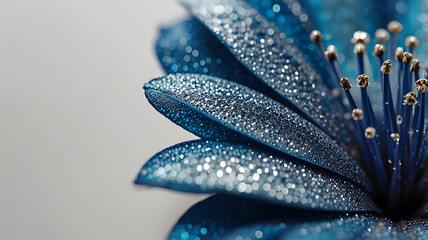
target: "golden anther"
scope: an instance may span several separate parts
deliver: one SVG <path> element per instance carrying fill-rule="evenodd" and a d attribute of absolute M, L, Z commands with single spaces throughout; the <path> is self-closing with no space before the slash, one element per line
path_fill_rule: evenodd
<path fill-rule="evenodd" d="M 403 28 L 402 24 L 397 21 L 394 20 L 394 21 L 389 22 L 387 26 L 387 28 L 391 33 L 396 34 L 400 33 L 403 29 Z"/>
<path fill-rule="evenodd" d="M 408 52 L 404 52 L 403 55 L 402 62 L 406 64 L 410 63 L 413 57 L 413 56 L 412 54 Z"/>
<path fill-rule="evenodd" d="M 385 74 L 390 74 L 392 73 L 391 60 L 387 60 L 382 64 L 381 68 L 381 72 Z"/>
<path fill-rule="evenodd" d="M 376 44 L 374 48 L 374 50 L 373 55 L 377 57 L 380 57 L 384 55 L 385 51 L 385 46 L 381 44 Z"/>
<path fill-rule="evenodd" d="M 342 89 L 346 91 L 350 90 L 352 87 L 352 86 L 349 81 L 349 79 L 344 77 L 344 78 L 341 79 L 341 81 Z"/>
<path fill-rule="evenodd" d="M 395 53 L 395 54 L 397 61 L 402 62 L 403 56 L 404 51 L 402 47 L 397 47 Z"/>
<path fill-rule="evenodd" d="M 378 42 L 383 43 L 389 40 L 390 36 L 387 30 L 383 29 L 384 28 L 380 28 L 376 30 L 375 35 Z"/>
<path fill-rule="evenodd" d="M 357 108 L 352 111 L 352 116 L 355 121 L 360 120 L 363 118 L 363 111 L 360 109 Z"/>
<path fill-rule="evenodd" d="M 407 105 L 406 104 L 411 106 L 412 105 L 416 104 L 417 103 L 416 94 L 412 92 L 410 92 L 406 94 L 405 99 L 403 102 L 403 105 Z"/>
<path fill-rule="evenodd" d="M 410 71 L 418 72 L 420 69 L 420 63 L 418 59 L 413 59 L 410 67 Z"/>
<path fill-rule="evenodd" d="M 337 53 L 336 53 L 332 51 L 327 50 L 326 52 L 325 50 L 325 56 L 329 61 L 333 61 L 337 59 Z"/>
<path fill-rule="evenodd" d="M 358 86 L 364 88 L 368 87 L 369 85 L 370 87 L 369 78 L 367 75 L 363 74 L 361 75 L 359 75 L 357 79 L 358 83 Z"/>
<path fill-rule="evenodd" d="M 361 43 L 357 43 L 356 45 L 355 43 L 354 49 L 354 53 L 357 54 L 363 54 L 365 51 L 365 45 Z"/>
<path fill-rule="evenodd" d="M 423 93 L 427 92 L 428 86 L 428 81 L 425 79 L 420 79 L 416 81 L 416 88 L 419 93 Z"/>
<path fill-rule="evenodd" d="M 405 45 L 410 48 L 413 48 L 418 46 L 419 45 L 419 41 L 415 36 L 411 35 L 412 36 L 408 36 L 405 41 Z"/>
<path fill-rule="evenodd" d="M 322 39 L 322 33 L 318 30 L 313 30 L 310 35 L 310 39 L 314 42 L 317 43 L 321 41 Z"/>
<path fill-rule="evenodd" d="M 363 31 L 357 31 L 353 34 L 353 38 L 351 40 L 352 43 L 355 44 L 360 43 L 364 44 L 364 45 L 369 43 L 370 41 L 370 37 L 368 33 Z"/>
<path fill-rule="evenodd" d="M 371 139 L 375 137 L 376 135 L 376 129 L 372 127 L 367 127 L 365 130 L 365 137 Z"/>
<path fill-rule="evenodd" d="M 398 133 L 391 133 L 390 136 L 393 140 L 394 141 L 398 141 L 400 137 Z"/>

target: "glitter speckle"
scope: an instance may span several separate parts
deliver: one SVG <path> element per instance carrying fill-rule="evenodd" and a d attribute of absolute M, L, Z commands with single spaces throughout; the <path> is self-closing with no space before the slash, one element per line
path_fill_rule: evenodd
<path fill-rule="evenodd" d="M 341 211 L 369 211 L 378 209 L 361 189 L 348 181 L 334 174 L 307 166 L 301 163 L 284 159 L 280 157 L 267 154 L 263 151 L 233 144 L 200 140 L 181 144 L 170 148 L 158 154 L 149 161 L 144 167 L 135 183 L 165 187 L 183 191 L 198 192 L 231 192 L 237 194 L 244 194 L 286 205 L 302 208 Z M 216 158 L 205 165 L 209 165 L 205 171 L 201 172 L 196 169 L 207 156 Z M 226 167 L 232 169 L 225 174 L 218 174 L 223 168 L 218 164 L 225 161 Z M 174 160 L 178 154 L 184 154 L 184 159 L 188 160 L 186 165 L 183 160 Z M 273 171 L 277 171 L 277 176 L 271 175 Z M 254 165 L 253 169 L 249 168 L 250 163 Z M 190 168 L 190 172 L 182 170 Z M 172 175 L 172 170 L 178 174 Z M 264 159 L 269 159 L 265 163 Z"/>
<path fill-rule="evenodd" d="M 367 188 L 371 188 L 364 172 L 350 155 L 334 141 L 315 126 L 280 104 L 264 96 L 257 92 L 238 84 L 221 79 L 204 75 L 176 74 L 153 80 L 145 85 L 146 93 L 149 102 L 159 111 L 176 123 L 199 136 L 216 140 L 238 141 L 242 143 L 255 141 L 290 155 L 329 169 L 351 179 Z"/>

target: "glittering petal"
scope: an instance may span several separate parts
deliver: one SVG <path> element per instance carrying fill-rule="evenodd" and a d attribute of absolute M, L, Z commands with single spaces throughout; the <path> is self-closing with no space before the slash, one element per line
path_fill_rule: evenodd
<path fill-rule="evenodd" d="M 334 239 L 417 239 L 416 235 L 412 231 L 407 231 L 402 228 L 388 219 L 375 217 L 369 214 L 348 214 L 348 216 L 344 216 L 331 221 L 315 221 L 307 223 L 303 223 L 301 226 L 297 226 L 288 231 L 284 231 L 283 235 L 277 239 L 323 239 L 327 240 Z"/>
<path fill-rule="evenodd" d="M 227 143 L 200 140 L 191 142 L 183 143 L 167 149 L 154 156 L 143 168 L 137 178 L 136 183 L 145 185 L 163 187 L 181 191 L 209 193 L 214 192 L 227 192 L 233 194 L 245 195 L 288 206 L 309 209 L 341 211 L 369 211 L 376 210 L 375 206 L 363 190 L 349 181 L 337 175 L 313 166 L 306 166 L 299 161 L 288 160 L 287 158 L 268 154 L 263 150 L 255 149 L 245 146 Z"/>
<path fill-rule="evenodd" d="M 333 219 L 340 215 L 336 213 L 324 213 L 287 208 L 262 202 L 256 200 L 222 195 L 218 194 L 200 202 L 192 207 L 182 216 L 169 235 L 169 239 L 223 239 L 227 236 L 232 237 L 235 231 L 238 234 L 239 227 L 245 229 L 246 226 L 259 223 L 262 226 L 267 228 L 279 222 L 279 228 L 272 227 L 272 230 L 279 232 L 290 227 L 292 223 L 297 222 L 310 221 L 316 219 Z M 253 239 L 257 239 L 254 234 Z M 262 234 L 266 236 L 267 232 Z"/>
<path fill-rule="evenodd" d="M 304 53 L 305 60 L 310 63 L 315 70 L 320 74 L 325 82 L 330 77 L 325 69 L 325 67 L 313 43 L 310 39 L 310 32 L 314 29 L 308 15 L 297 0 L 245 0 L 264 17 L 270 22 L 272 22 L 291 39 L 293 39 L 293 43 Z M 334 88 L 336 86 L 329 86 L 330 88 Z"/>
<path fill-rule="evenodd" d="M 284 100 L 281 96 L 259 79 L 238 61 L 232 54 L 205 26 L 195 19 L 191 19 L 164 30 L 163 30 L 156 46 L 158 58 L 167 73 L 190 73 L 205 74 L 227 79 L 242 84 L 258 91 L 278 101 Z"/>
<path fill-rule="evenodd" d="M 153 80 L 144 86 L 148 100 L 156 109 L 177 124 L 189 131 L 203 138 L 243 142 L 257 142 L 287 154 L 333 171 L 356 182 L 369 189 L 370 185 L 363 170 L 354 159 L 333 140 L 312 124 L 278 103 L 266 97 L 255 91 L 241 85 L 221 79 L 204 75 L 182 74 L 176 74 Z"/>
<path fill-rule="evenodd" d="M 320 76 L 304 58 L 304 54 L 293 44 L 293 40 L 289 38 L 272 23 L 270 23 L 253 8 L 242 0 L 183 0 L 184 5 L 188 7 L 192 14 L 203 22 L 243 64 L 268 85 L 284 97 L 283 104 L 308 119 L 315 122 L 319 126 L 343 142 L 349 142 L 353 133 L 353 124 L 345 124 L 344 117 L 345 110 L 343 105 L 325 85 Z"/>
<path fill-rule="evenodd" d="M 411 233 L 416 236 L 417 236 L 418 239 L 427 240 L 428 240 L 428 222 L 426 216 L 425 217 L 425 218 L 419 220 L 403 221 L 403 225 L 406 231 Z"/>

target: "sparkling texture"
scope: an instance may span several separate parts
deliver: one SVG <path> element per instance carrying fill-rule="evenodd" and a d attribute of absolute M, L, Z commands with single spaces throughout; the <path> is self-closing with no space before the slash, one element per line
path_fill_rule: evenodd
<path fill-rule="evenodd" d="M 422 197 L 414 201 L 406 198 L 412 190 L 406 186 L 406 181 L 388 190 L 389 194 L 378 193 L 385 189 L 379 180 L 396 181 L 395 168 L 387 168 L 385 177 L 377 179 L 380 191 L 376 193 L 359 164 L 350 154 L 358 158 L 354 124 L 349 122 L 351 116 L 333 85 L 309 36 L 313 26 L 323 32 L 323 40 L 337 47 L 337 60 L 344 74 L 352 79 L 356 77 L 356 63 L 350 40 L 355 30 L 363 30 L 372 35 L 372 42 L 365 42 L 367 51 L 362 60 L 365 66 L 362 71 L 370 77 L 369 96 L 382 96 L 379 77 L 374 69 L 376 58 L 366 58 L 377 40 L 373 36 L 374 30 L 399 16 L 405 25 L 402 36 L 398 36 L 397 47 L 409 35 L 415 35 L 422 41 L 414 54 L 424 63 L 423 50 L 427 50 L 428 22 L 428 0 L 405 1 L 335 0 L 308 1 L 286 0 L 181 0 L 195 18 L 163 30 L 156 46 L 158 57 L 168 76 L 153 80 L 144 86 L 147 99 L 161 113 L 174 122 L 202 139 L 175 145 L 155 155 L 142 168 L 135 183 L 187 192 L 206 193 L 219 193 L 191 207 L 171 231 L 169 239 L 231 239 L 235 240 L 266 239 L 428 239 L 427 203 L 415 211 L 410 205 L 428 202 L 428 173 L 418 174 L 419 185 L 414 188 L 414 196 Z M 382 115 L 383 103 L 379 97 L 371 98 L 374 114 Z M 369 154 L 382 145 L 374 133 L 366 136 L 373 140 Z M 360 88 L 351 88 L 356 102 L 360 102 Z M 376 199 L 386 212 L 380 210 L 372 201 L 372 197 Z M 394 200 L 406 203 L 394 207 Z M 378 214 L 401 220 L 395 222 Z M 370 127 L 379 134 L 385 130 Z M 394 198 L 394 191 L 405 191 Z M 410 148 L 394 150 L 400 154 Z M 382 160 L 380 151 L 376 159 Z M 388 49 L 383 57 L 388 58 Z M 382 200 L 388 194 L 388 201 Z"/>
<path fill-rule="evenodd" d="M 287 106 L 308 119 L 312 119 L 316 124 L 327 132 L 343 142 L 348 143 L 352 140 L 353 133 L 351 129 L 355 127 L 351 124 L 345 124 L 344 116 L 345 110 L 343 105 L 337 99 L 323 82 L 320 76 L 305 59 L 303 53 L 293 43 L 293 39 L 289 38 L 278 28 L 273 24 L 269 22 L 248 4 L 240 0 L 184 0 L 184 5 L 188 7 L 192 14 L 203 22 L 222 42 L 233 54 L 239 60 L 260 79 L 277 92 L 288 102 Z"/>
<path fill-rule="evenodd" d="M 265 151 L 234 144 L 201 140 L 179 144 L 155 155 L 143 168 L 136 181 L 137 184 L 165 187 L 181 191 L 198 192 L 227 192 L 233 194 L 245 195 L 274 202 L 278 204 L 306 209 L 313 209 L 335 211 L 377 211 L 377 208 L 363 190 L 342 177 L 319 168 L 306 166 L 300 161 L 287 160 L 287 158 L 267 154 Z"/>
<path fill-rule="evenodd" d="M 170 234 L 169 239 L 231 239 L 235 240 L 254 239 L 426 239 L 425 232 L 426 224 L 418 221 L 405 221 L 398 225 L 385 218 L 376 217 L 369 214 L 359 213 L 328 213 L 295 209 L 273 205 L 254 200 L 223 195 L 216 195 L 196 204 L 185 213 L 174 227 Z"/>
<path fill-rule="evenodd" d="M 256 142 L 280 151 L 289 155 L 306 161 L 333 171 L 356 182 L 369 189 L 371 188 L 363 170 L 353 158 L 333 140 L 318 128 L 295 113 L 278 103 L 249 88 L 229 81 L 204 75 L 182 74 L 177 74 L 153 80 L 144 86 L 148 100 L 157 110 L 174 122 L 191 132 L 201 137 L 206 138 L 238 142 Z"/>
<path fill-rule="evenodd" d="M 258 79 L 236 59 L 224 45 L 206 28 L 198 20 L 192 19 L 183 22 L 166 29 L 162 30 L 161 34 L 157 42 L 156 51 L 161 64 L 168 74 L 177 73 L 190 73 L 205 74 L 225 78 L 250 87 L 259 91 L 260 86 L 257 85 Z"/>

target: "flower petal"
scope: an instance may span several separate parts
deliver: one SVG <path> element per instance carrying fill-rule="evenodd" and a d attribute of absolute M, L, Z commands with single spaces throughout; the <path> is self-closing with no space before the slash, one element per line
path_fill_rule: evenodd
<path fill-rule="evenodd" d="M 342 103 L 323 82 L 320 76 L 305 59 L 303 54 L 293 43 L 293 39 L 289 38 L 272 23 L 270 23 L 253 8 L 241 0 L 183 0 L 184 5 L 188 7 L 192 14 L 204 23 L 223 43 L 233 54 L 240 61 L 261 80 L 284 97 L 283 104 L 307 119 L 314 122 L 319 127 L 343 142 L 349 142 L 354 133 L 350 128 L 355 128 L 353 124 L 345 124 L 344 115 L 346 111 Z"/>
<path fill-rule="evenodd" d="M 385 218 L 380 218 L 367 214 L 349 214 L 349 215 L 338 218 L 334 220 L 324 221 L 317 221 L 304 223 L 299 226 L 296 226 L 289 231 L 284 231 L 282 235 L 276 239 L 327 239 L 325 240 L 334 239 L 417 239 L 414 232 L 408 231 L 405 230 L 390 220 Z"/>
<path fill-rule="evenodd" d="M 205 74 L 228 79 L 256 90 L 278 101 L 284 100 L 280 95 L 260 80 L 237 60 L 227 48 L 201 23 L 195 19 L 192 19 L 163 30 L 157 42 L 157 55 L 162 65 L 167 73 L 190 73 Z"/>
<path fill-rule="evenodd" d="M 428 223 L 426 215 L 424 219 L 407 221 L 403 221 L 404 228 L 406 231 L 411 233 L 415 235 L 414 239 L 418 239 L 427 240 L 428 238 Z"/>
<path fill-rule="evenodd" d="M 235 232 L 238 228 L 257 223 L 262 223 L 262 225 L 268 228 L 270 221 L 273 225 L 278 222 L 277 219 L 282 220 L 281 224 L 278 229 L 272 229 L 279 232 L 290 227 L 294 222 L 309 221 L 317 219 L 331 219 L 340 215 L 336 213 L 322 213 L 310 211 L 305 211 L 283 207 L 262 202 L 251 199 L 242 198 L 225 195 L 217 194 L 202 201 L 196 204 L 192 207 L 182 216 L 169 235 L 168 239 L 224 239 L 228 234 L 229 238 L 234 230 Z"/>
<path fill-rule="evenodd" d="M 205 138 L 245 143 L 246 142 L 257 142 L 286 154 L 306 161 L 330 170 L 350 179 L 369 189 L 371 188 L 363 170 L 353 158 L 332 139 L 312 124 L 273 100 L 264 96 L 259 93 L 241 85 L 221 79 L 204 75 L 178 74 L 152 80 L 144 86 L 148 100 L 157 110 L 177 124 L 200 137 Z"/>
<path fill-rule="evenodd" d="M 276 155 L 272 155 L 261 150 L 235 144 L 200 140 L 176 145 L 159 153 L 147 162 L 137 178 L 136 183 L 152 186 L 163 187 L 186 192 L 200 192 L 204 193 L 223 192 L 240 195 L 245 195 L 288 206 L 300 208 L 336 211 L 373 211 L 378 209 L 362 189 L 349 181 L 337 175 L 313 166 L 306 166 L 299 161 L 295 161 Z"/>
<path fill-rule="evenodd" d="M 315 46 L 310 39 L 310 34 L 313 29 L 313 25 L 304 9 L 300 6 L 300 1 L 294 0 L 289 0 L 285 1 L 281 0 L 246 0 L 253 8 L 270 22 L 274 23 L 279 29 L 285 33 L 285 35 L 292 39 L 294 44 L 303 52 L 305 60 L 310 63 L 313 68 L 322 76 L 323 81 L 327 84 L 331 90 L 337 86 L 328 84 L 332 83 L 326 79 L 330 78 L 318 53 L 315 49 Z"/>

